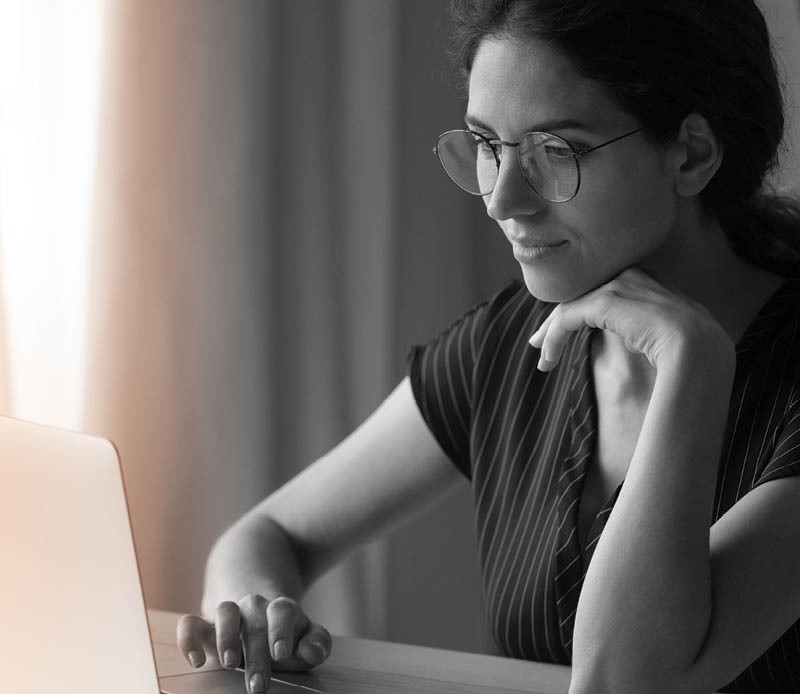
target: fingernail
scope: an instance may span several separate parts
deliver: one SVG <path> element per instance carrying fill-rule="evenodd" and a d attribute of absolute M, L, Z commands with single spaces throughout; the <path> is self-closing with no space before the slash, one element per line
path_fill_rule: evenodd
<path fill-rule="evenodd" d="M 235 653 L 232 649 L 227 649 L 224 653 L 223 658 L 223 662 L 226 667 L 234 667 L 238 664 L 237 662 L 238 660 Z"/>
<path fill-rule="evenodd" d="M 310 641 L 311 646 L 319 650 L 323 657 L 327 657 L 327 649 L 321 641 L 315 639 Z"/>
<path fill-rule="evenodd" d="M 193 650 L 188 653 L 188 657 L 190 662 L 193 667 L 199 667 L 201 664 L 199 653 Z"/>
<path fill-rule="evenodd" d="M 262 676 L 260 673 L 256 673 L 251 676 L 250 681 L 250 691 L 251 693 L 264 691 L 264 681 Z"/>
<path fill-rule="evenodd" d="M 288 656 L 289 652 L 287 644 L 285 640 L 277 640 L 274 645 L 274 656 L 276 660 L 281 660 Z"/>

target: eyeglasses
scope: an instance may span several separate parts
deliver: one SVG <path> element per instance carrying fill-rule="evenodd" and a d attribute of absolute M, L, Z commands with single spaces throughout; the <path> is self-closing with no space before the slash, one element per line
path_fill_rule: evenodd
<path fill-rule="evenodd" d="M 519 142 L 515 143 L 494 139 L 470 130 L 451 130 L 440 135 L 433 149 L 448 177 L 464 191 L 473 195 L 485 196 L 493 191 L 497 181 L 503 147 L 517 148 L 518 163 L 527 182 L 536 193 L 550 202 L 566 202 L 576 197 L 581 181 L 580 157 L 639 132 L 650 126 L 643 126 L 588 149 L 577 150 L 566 140 L 554 134 L 542 132 L 531 132 L 524 135 Z"/>

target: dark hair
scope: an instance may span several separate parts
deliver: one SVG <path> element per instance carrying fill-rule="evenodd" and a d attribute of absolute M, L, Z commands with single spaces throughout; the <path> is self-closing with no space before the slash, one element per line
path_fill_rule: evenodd
<path fill-rule="evenodd" d="M 788 273 L 800 262 L 800 202 L 764 189 L 764 177 L 775 167 L 784 129 L 782 93 L 765 19 L 753 0 L 451 0 L 450 10 L 453 27 L 453 57 L 466 80 L 478 47 L 485 38 L 538 39 L 558 49 L 581 75 L 602 83 L 621 107 L 647 125 L 652 136 L 666 142 L 675 136 L 685 116 L 695 112 L 705 117 L 725 149 L 720 169 L 700 196 L 707 208 L 720 221 L 737 253 L 773 271 Z"/>

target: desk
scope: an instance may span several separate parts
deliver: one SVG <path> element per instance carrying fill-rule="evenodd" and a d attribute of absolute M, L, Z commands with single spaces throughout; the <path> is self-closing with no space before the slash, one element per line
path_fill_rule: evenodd
<path fill-rule="evenodd" d="M 436 694 L 567 694 L 571 670 L 567 667 L 489 656 L 334 635 L 331 657 L 325 663 L 304 674 L 275 673 L 280 679 L 332 694 L 408 694 L 412 692 Z M 155 651 L 158 672 L 161 677 L 197 672 L 184 660 L 175 643 L 175 631 L 179 614 L 149 609 L 150 629 Z M 221 669 L 215 664 L 208 664 L 202 669 Z"/>

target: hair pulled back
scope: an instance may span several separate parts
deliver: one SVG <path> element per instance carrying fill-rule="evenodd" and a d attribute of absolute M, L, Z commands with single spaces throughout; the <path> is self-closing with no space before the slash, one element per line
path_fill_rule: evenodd
<path fill-rule="evenodd" d="M 468 78 L 478 46 L 486 38 L 544 41 L 561 52 L 579 74 L 601 83 L 622 108 L 647 125 L 652 136 L 666 142 L 675 136 L 685 116 L 695 112 L 705 117 L 723 146 L 724 156 L 719 170 L 700 196 L 707 208 L 721 223 L 737 253 L 773 271 L 788 273 L 800 260 L 800 202 L 763 190 L 765 176 L 775 167 L 784 129 L 783 99 L 766 23 L 754 0 L 451 0 L 450 10 L 453 26 L 453 56 L 464 77 Z"/>

